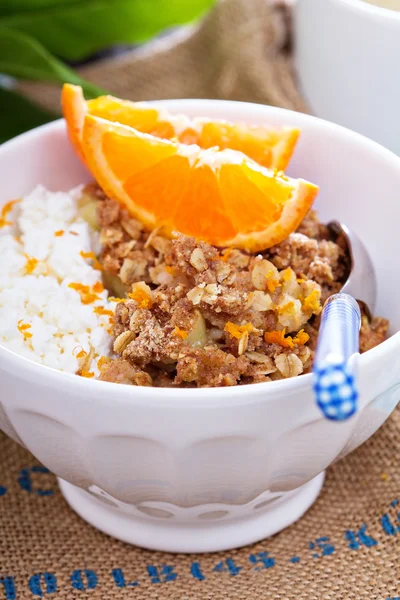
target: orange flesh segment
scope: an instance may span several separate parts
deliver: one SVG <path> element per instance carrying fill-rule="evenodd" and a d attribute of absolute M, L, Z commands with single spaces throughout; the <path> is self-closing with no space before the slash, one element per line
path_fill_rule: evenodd
<path fill-rule="evenodd" d="M 152 127 L 158 122 L 158 111 L 153 108 L 136 108 L 134 103 L 118 99 L 111 96 L 102 96 L 95 99 L 87 101 L 88 113 L 114 122 L 122 122 L 131 127 L 136 128 L 140 125 L 143 127 L 142 132 L 151 131 Z"/>
<path fill-rule="evenodd" d="M 254 172 L 245 165 L 227 165 L 221 166 L 219 178 L 225 201 L 226 209 L 228 215 L 235 227 L 237 232 L 247 233 L 264 228 L 278 220 L 282 212 L 284 202 L 288 200 L 292 194 L 292 187 L 272 177 L 254 177 Z M 246 209 L 238 213 L 236 209 L 236 199 L 239 194 Z M 263 184 L 264 189 L 260 189 L 256 183 Z"/>
<path fill-rule="evenodd" d="M 190 174 L 190 168 L 188 160 L 185 157 L 174 155 L 137 174 L 129 177 L 124 184 L 124 189 L 131 198 L 134 198 L 138 206 L 157 215 L 160 221 L 167 222 L 172 219 L 177 212 L 179 203 L 189 184 Z M 161 180 L 163 184 L 161 188 L 160 184 Z"/>
<path fill-rule="evenodd" d="M 186 117 L 187 126 L 175 127 L 176 119 L 165 110 L 108 96 L 103 96 L 86 102 L 81 87 L 64 83 L 61 100 L 63 113 L 66 120 L 70 139 L 80 158 L 84 161 L 82 146 L 82 131 L 84 116 L 88 114 L 126 125 L 144 133 L 149 133 L 157 137 L 167 139 L 177 138 L 182 144 L 196 144 L 205 149 L 217 146 L 221 149 L 229 148 L 242 152 L 263 166 L 280 170 L 285 169 L 290 159 L 297 141 L 300 131 L 292 127 L 275 128 L 270 126 L 237 124 L 219 120 L 195 119 L 191 121 Z"/>
<path fill-rule="evenodd" d="M 236 124 L 225 122 L 203 122 L 198 143 L 203 149 L 217 146 L 221 149 L 227 148 L 240 151 L 262 165 L 268 167 L 273 167 L 282 171 L 286 168 L 298 139 L 300 131 L 296 129 L 287 127 L 280 130 L 264 126 L 250 126 L 242 124 Z"/>
<path fill-rule="evenodd" d="M 253 251 L 258 251 L 280 242 L 295 230 L 310 208 L 319 188 L 302 180 L 290 179 L 272 170 L 265 169 L 241 153 L 228 150 L 220 151 L 216 149 L 202 150 L 197 146 L 188 146 L 175 141 L 163 140 L 120 124 L 113 123 L 87 114 L 83 129 L 83 148 L 88 165 L 97 181 L 107 194 L 116 199 L 149 228 L 162 227 L 164 234 L 171 235 L 176 231 L 201 239 L 217 246 L 238 247 Z"/>
<path fill-rule="evenodd" d="M 106 132 L 102 138 L 102 151 L 106 157 L 110 167 L 117 178 L 126 180 L 128 173 L 130 177 L 151 167 L 155 164 L 168 158 L 176 153 L 174 146 L 169 144 L 161 144 L 157 138 L 155 138 L 155 143 L 150 139 L 140 136 L 130 137 L 130 130 L 127 130 L 127 143 L 117 137 L 111 132 Z"/>
<path fill-rule="evenodd" d="M 175 219 L 175 230 L 205 241 L 216 242 L 223 239 L 229 239 L 235 236 L 236 232 L 224 210 L 224 203 L 216 172 L 206 164 L 192 168 L 189 185 L 184 196 L 181 201 Z"/>

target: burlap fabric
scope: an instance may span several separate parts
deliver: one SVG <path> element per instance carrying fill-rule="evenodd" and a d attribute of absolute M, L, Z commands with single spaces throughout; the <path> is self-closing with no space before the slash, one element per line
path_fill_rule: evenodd
<path fill-rule="evenodd" d="M 59 493 L 54 476 L 45 472 L 30 454 L 0 434 L 0 599 L 26 599 L 40 596 L 69 599 L 109 599 L 130 597 L 142 600 L 381 600 L 400 598 L 400 490 L 400 411 L 396 411 L 383 428 L 363 447 L 330 469 L 320 498 L 301 521 L 273 538 L 248 548 L 216 555 L 184 556 L 149 552 L 120 543 L 91 528 L 70 510 Z M 107 60 L 82 68 L 83 75 L 120 96 L 137 100 L 179 97 L 228 98 L 272 104 L 303 111 L 307 109 L 297 90 L 290 57 L 290 13 L 280 4 L 269 4 L 264 0 L 223 0 L 199 28 L 186 30 L 118 60 Z M 46 85 L 22 84 L 24 91 L 49 108 L 58 109 L 59 89 Z"/>
<path fill-rule="evenodd" d="M 400 597 L 400 523 L 398 499 L 400 495 L 400 410 L 397 410 L 381 430 L 359 450 L 329 469 L 322 493 L 315 505 L 298 523 L 274 537 L 251 547 L 219 554 L 184 556 L 145 551 L 111 539 L 85 523 L 69 509 L 58 490 L 55 477 L 45 472 L 30 454 L 0 433 L 0 598 L 21 600 L 41 596 L 68 600 L 90 598 L 101 600 L 129 598 L 148 600 L 385 600 Z"/>
<path fill-rule="evenodd" d="M 275 0 L 221 0 L 196 30 L 189 28 L 150 44 L 119 59 L 103 60 L 78 69 L 83 76 L 117 96 L 134 100 L 173 98 L 221 98 L 263 103 L 306 112 L 307 108 L 297 89 L 292 66 L 290 41 L 290 4 Z M 24 83 L 20 85 L 22 91 L 46 107 L 59 111 L 59 87 L 33 83 Z"/>

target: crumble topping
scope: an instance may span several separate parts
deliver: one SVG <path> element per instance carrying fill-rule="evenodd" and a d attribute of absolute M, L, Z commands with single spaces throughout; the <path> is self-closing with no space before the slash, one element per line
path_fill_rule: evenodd
<path fill-rule="evenodd" d="M 86 187 L 85 193 L 96 198 L 102 251 L 99 260 L 102 266 L 104 283 L 115 297 L 114 351 L 117 357 L 100 365 L 100 380 L 137 385 L 193 387 L 234 385 L 267 381 L 295 376 L 310 371 L 315 350 L 320 314 L 323 303 L 328 296 L 339 291 L 348 275 L 349 263 L 344 240 L 332 238 L 326 226 L 320 223 L 315 212 L 311 211 L 297 231 L 280 244 L 257 255 L 234 249 L 221 249 L 185 236 L 177 236 L 174 240 L 165 239 L 160 231 L 149 232 L 114 201 L 106 197 L 94 183 Z M 382 342 L 386 334 L 388 323 L 385 319 L 375 318 L 370 323 L 365 315 L 360 336 L 361 350 L 365 351 Z"/>

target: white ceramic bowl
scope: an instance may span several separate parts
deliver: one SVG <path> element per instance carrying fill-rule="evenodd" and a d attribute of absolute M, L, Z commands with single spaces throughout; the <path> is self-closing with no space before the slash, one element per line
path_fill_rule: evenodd
<path fill-rule="evenodd" d="M 148 548 L 184 552 L 216 551 L 247 544 L 276 533 L 300 517 L 319 495 L 325 468 L 357 447 L 375 432 L 398 403 L 400 380 L 400 336 L 398 332 L 379 347 L 360 357 L 361 400 L 359 413 L 346 423 L 326 422 L 314 402 L 310 374 L 287 380 L 241 387 L 216 389 L 157 389 L 110 384 L 61 373 L 35 364 L 0 347 L 0 426 L 11 438 L 21 443 L 60 478 L 61 489 L 70 505 L 87 521 L 111 535 Z M 378 313 L 390 317 L 394 333 L 400 328 L 399 286 L 394 262 L 400 254 L 399 219 L 400 159 L 371 141 L 338 126 L 308 116 L 270 107 L 236 102 L 187 100 L 165 102 L 170 111 L 260 123 L 297 125 L 304 131 L 289 170 L 292 175 L 305 177 L 322 186 L 317 203 L 322 219 L 339 218 L 356 230 L 369 249 L 377 271 L 379 288 Z M 89 178 L 68 146 L 63 122 L 59 121 L 26 134 L 0 147 L 0 203 L 29 192 L 39 182 L 55 190 L 71 187 Z"/>
<path fill-rule="evenodd" d="M 294 17 L 296 66 L 302 90 L 316 116 L 333 121 L 366 135 L 400 155 L 400 82 L 399 71 L 400 49 L 400 12 L 367 3 L 362 0 L 297 0 Z"/>

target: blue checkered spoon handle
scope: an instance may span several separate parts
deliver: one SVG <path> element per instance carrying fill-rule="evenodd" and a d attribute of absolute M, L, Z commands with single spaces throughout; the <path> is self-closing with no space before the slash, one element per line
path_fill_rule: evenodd
<path fill-rule="evenodd" d="M 327 300 L 322 313 L 316 353 L 313 366 L 313 386 L 317 404 L 327 419 L 341 421 L 348 419 L 357 411 L 358 399 L 358 387 L 355 369 L 359 350 L 359 333 L 361 325 L 361 315 L 359 305 L 353 297 L 343 292 L 332 296 Z"/>

